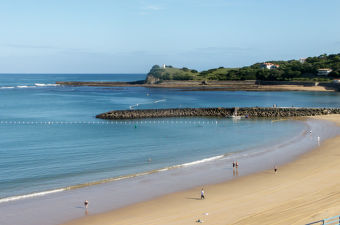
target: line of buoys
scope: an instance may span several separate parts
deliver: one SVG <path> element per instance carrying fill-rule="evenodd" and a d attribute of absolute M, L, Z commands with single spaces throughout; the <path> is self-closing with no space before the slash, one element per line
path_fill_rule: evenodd
<path fill-rule="evenodd" d="M 13 124 L 34 125 L 32 124 L 39 125 L 37 124 L 44 125 L 62 125 L 75 124 L 100 125 L 110 125 L 117 124 L 115 125 L 121 124 L 126 125 L 147 124 L 202 124 L 206 125 L 213 124 L 217 125 L 217 124 L 221 123 L 222 125 L 223 121 L 216 121 L 218 120 L 210 121 L 200 121 L 202 120 L 195 121 L 179 120 L 181 121 L 175 120 L 150 120 L 148 121 L 96 121 L 0 121 L 0 124 Z"/>

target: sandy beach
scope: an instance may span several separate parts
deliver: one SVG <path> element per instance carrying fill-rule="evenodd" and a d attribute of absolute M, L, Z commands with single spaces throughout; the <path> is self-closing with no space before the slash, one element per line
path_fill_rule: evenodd
<path fill-rule="evenodd" d="M 149 201 L 139 203 L 106 213 L 88 216 L 67 223 L 64 225 L 86 225 L 99 224 L 103 225 L 124 224 L 195 224 L 199 218 L 205 224 L 304 224 L 340 214 L 340 136 L 323 141 L 321 146 L 303 155 L 294 161 L 278 168 L 277 174 L 272 170 L 268 170 L 222 183 L 204 186 L 206 200 L 200 200 L 200 193 L 201 187 L 166 195 Z M 313 117 L 319 119 L 325 119 L 340 124 L 340 115 L 335 115 Z M 91 210 L 91 202 L 88 209 Z"/>
<path fill-rule="evenodd" d="M 303 85 L 295 84 L 277 84 L 273 85 L 269 84 L 264 85 L 256 84 L 255 81 L 209 81 L 207 85 L 202 85 L 202 81 L 163 81 L 162 83 L 152 84 L 143 83 L 143 81 L 129 82 L 86 82 L 72 81 L 68 82 L 64 81 L 59 81 L 55 83 L 59 85 L 82 86 L 112 87 L 135 87 L 158 88 L 171 88 L 190 91 L 310 91 L 323 92 L 325 91 L 332 92 L 339 87 L 336 86 L 328 87 L 320 85 L 316 86 L 312 85 L 307 86 Z"/>

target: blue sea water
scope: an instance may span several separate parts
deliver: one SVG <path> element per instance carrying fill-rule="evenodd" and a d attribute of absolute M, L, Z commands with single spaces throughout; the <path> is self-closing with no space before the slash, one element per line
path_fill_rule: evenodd
<path fill-rule="evenodd" d="M 228 119 L 206 118 L 182 118 L 115 121 L 110 122 L 94 118 L 97 114 L 116 109 L 127 109 L 189 107 L 214 107 L 271 106 L 275 104 L 279 106 L 320 107 L 340 107 L 339 93 L 329 92 L 253 92 L 237 91 L 233 92 L 223 91 L 185 91 L 173 89 L 165 89 L 134 87 L 79 87 L 54 85 L 56 81 L 126 81 L 141 80 L 145 78 L 145 74 L 0 74 L 0 199 L 72 186 L 91 182 L 179 165 L 217 156 L 232 154 L 236 152 L 250 150 L 257 147 L 292 139 L 306 129 L 304 123 L 288 121 L 274 122 L 267 120 L 245 120 L 235 121 Z"/>

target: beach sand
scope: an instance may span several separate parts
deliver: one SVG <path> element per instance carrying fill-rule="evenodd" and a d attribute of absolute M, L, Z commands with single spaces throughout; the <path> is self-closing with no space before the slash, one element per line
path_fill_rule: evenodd
<path fill-rule="evenodd" d="M 160 83 L 154 84 L 135 83 L 123 82 L 81 82 L 75 81 L 67 82 L 60 81 L 55 83 L 62 85 L 83 86 L 91 86 L 114 87 L 135 87 L 158 88 L 174 88 L 183 90 L 194 91 L 219 91 L 223 90 L 228 91 L 318 91 L 316 92 L 325 91 L 334 91 L 338 88 L 336 86 L 332 87 L 318 86 L 308 86 L 293 84 L 261 85 L 257 84 L 253 81 L 209 81 L 207 85 L 202 85 L 202 81 L 178 81 L 172 80 L 170 81 L 164 81 Z"/>
<path fill-rule="evenodd" d="M 163 196 L 149 201 L 143 202 L 102 214 L 87 216 L 67 223 L 67 225 L 84 225 L 143 224 L 147 225 L 158 224 L 198 224 L 194 221 L 200 219 L 205 224 L 233 224 L 237 225 L 248 224 L 304 224 L 340 214 L 340 136 L 323 141 L 320 147 L 303 155 L 294 161 L 278 168 L 278 172 L 274 174 L 274 170 L 268 170 L 222 183 L 204 186 L 206 200 L 200 200 L 200 187 Z M 340 115 L 317 116 L 313 118 L 330 120 L 340 125 Z M 92 208 L 89 204 L 89 213 Z"/>

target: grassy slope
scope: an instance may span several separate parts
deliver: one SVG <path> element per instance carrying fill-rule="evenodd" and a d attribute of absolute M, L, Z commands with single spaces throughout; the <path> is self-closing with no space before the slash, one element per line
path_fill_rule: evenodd
<path fill-rule="evenodd" d="M 281 81 L 330 81 L 334 78 L 340 78 L 340 54 L 334 54 L 330 55 L 321 55 L 317 57 L 308 57 L 305 62 L 301 64 L 298 60 L 278 61 L 268 61 L 279 65 L 279 68 L 275 69 L 264 69 L 260 67 L 261 63 L 256 63 L 250 66 L 246 66 L 241 68 L 224 68 L 222 67 L 205 71 L 198 72 L 195 70 L 184 68 L 180 69 L 169 66 L 162 68 L 154 65 L 149 74 L 159 80 L 157 82 L 165 80 L 258 80 Z M 331 68 L 332 72 L 327 76 L 318 76 L 317 73 L 319 68 Z"/>

